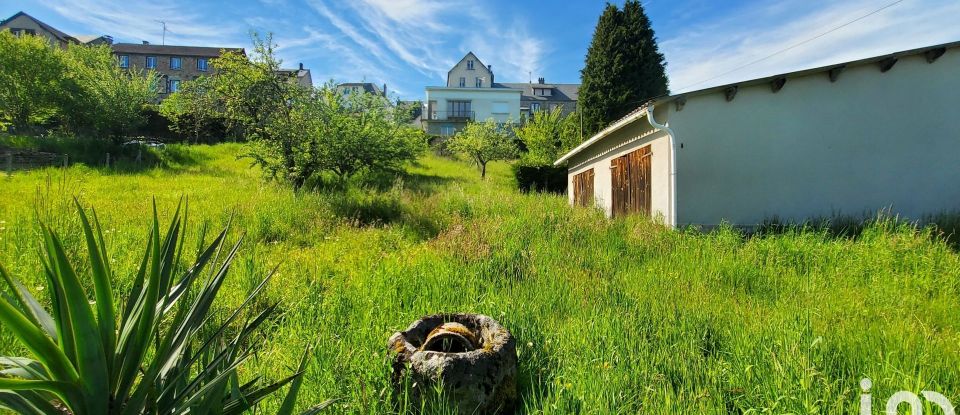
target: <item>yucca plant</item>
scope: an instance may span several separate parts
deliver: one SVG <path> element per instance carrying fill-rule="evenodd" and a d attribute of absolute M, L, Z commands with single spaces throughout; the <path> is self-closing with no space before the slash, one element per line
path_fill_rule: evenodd
<path fill-rule="evenodd" d="M 264 398 L 293 381 L 280 413 L 291 413 L 307 357 L 306 351 L 298 372 L 277 382 L 262 382 L 259 378 L 240 383 L 236 370 L 252 353 L 250 336 L 277 311 L 275 303 L 259 311 L 247 311 L 255 298 L 260 295 L 273 273 L 268 274 L 239 307 L 220 322 L 211 318 L 211 309 L 239 247 L 240 240 L 225 252 L 226 228 L 205 249 L 198 249 L 192 266 L 182 267 L 186 210 L 181 221 L 180 205 L 162 236 L 154 203 L 152 228 L 130 292 L 122 309 L 114 306 L 113 276 L 96 212 L 90 221 L 80 204 L 76 203 L 86 242 L 94 301 L 89 300 L 76 269 L 68 259 L 62 241 L 52 229 L 42 225 L 43 245 L 41 257 L 49 295 L 49 312 L 21 283 L 0 266 L 0 275 L 10 289 L 0 300 L 0 323 L 33 355 L 29 357 L 0 357 L 0 406 L 25 414 L 71 413 L 76 414 L 234 414 L 246 412 Z M 309 412 L 320 411 L 322 403 Z"/>

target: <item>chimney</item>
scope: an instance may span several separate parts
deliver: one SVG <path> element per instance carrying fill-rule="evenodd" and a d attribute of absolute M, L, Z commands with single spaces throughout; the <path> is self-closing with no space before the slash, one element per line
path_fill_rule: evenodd
<path fill-rule="evenodd" d="M 544 84 L 545 82 L 545 78 L 543 77 L 539 77 L 538 79 L 538 83 L 540 84 Z"/>
<path fill-rule="evenodd" d="M 300 71 L 304 70 L 304 67 L 302 62 L 300 62 L 299 65 L 299 70 L 302 70 Z"/>
<path fill-rule="evenodd" d="M 490 86 L 493 87 L 494 81 L 494 75 L 492 69 L 492 65 L 488 64 L 488 69 L 490 73 Z"/>
<path fill-rule="evenodd" d="M 387 84 L 385 83 L 383 84 L 383 88 L 382 90 L 383 96 L 387 96 Z"/>
<path fill-rule="evenodd" d="M 145 40 L 141 42 L 143 43 L 141 44 L 145 45 L 149 45 L 150 43 L 147 41 Z"/>

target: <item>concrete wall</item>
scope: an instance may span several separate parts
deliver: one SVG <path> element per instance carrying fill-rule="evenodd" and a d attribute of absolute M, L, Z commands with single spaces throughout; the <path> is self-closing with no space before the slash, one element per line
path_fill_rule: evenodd
<path fill-rule="evenodd" d="M 456 123 L 443 120 L 448 110 L 447 102 L 453 100 L 471 102 L 471 110 L 476 121 L 484 121 L 491 118 L 500 123 L 505 123 L 509 121 L 516 122 L 520 121 L 520 101 L 521 91 L 503 88 L 455 88 L 427 87 L 426 92 L 426 101 L 428 106 L 435 101 L 435 108 L 440 120 L 428 120 L 424 116 L 424 122 L 428 124 L 428 132 L 440 125 L 448 124 L 461 127 L 464 123 Z M 507 113 L 493 113 L 494 103 L 506 103 Z"/>
<path fill-rule="evenodd" d="M 781 91 L 772 94 L 769 84 L 741 88 L 732 102 L 727 102 L 722 92 L 690 97 L 681 112 L 669 103 L 668 125 L 675 131 L 679 146 L 677 158 L 678 223 L 712 225 L 726 221 L 741 225 L 754 225 L 775 217 L 791 221 L 830 216 L 871 214 L 885 207 L 908 218 L 920 218 L 925 214 L 960 210 L 960 49 L 954 48 L 930 65 L 922 54 L 903 58 L 885 74 L 874 63 L 847 68 L 833 84 L 825 72 L 789 79 Z"/>
<path fill-rule="evenodd" d="M 904 57 L 885 74 L 875 62 L 849 67 L 832 83 L 825 71 L 789 78 L 781 91 L 773 93 L 768 83 L 742 87 L 729 103 L 722 91 L 690 94 L 681 111 L 671 102 L 657 105 L 656 118 L 675 131 L 677 150 L 677 221 L 680 226 L 691 224 L 713 226 L 726 222 L 748 227 L 773 219 L 795 222 L 840 215 L 865 216 L 885 208 L 907 219 L 922 219 L 924 215 L 960 210 L 960 48 L 952 48 L 931 65 L 922 54 Z M 651 127 L 643 116 L 569 159 L 569 178 L 592 166 L 595 173 L 595 190 L 599 205 L 610 214 L 610 160 L 649 142 L 653 143 L 653 211 L 669 218 L 669 148 L 664 131 L 644 136 Z"/>
<path fill-rule="evenodd" d="M 15 18 L 1 26 L 0 29 L 22 30 L 25 29 L 33 30 L 36 35 L 45 37 L 52 44 L 64 48 L 68 46 L 67 42 L 60 40 L 56 36 L 39 25 L 34 20 L 22 15 Z"/>
<path fill-rule="evenodd" d="M 652 216 L 665 220 L 668 218 L 669 206 L 669 165 L 670 149 L 666 133 L 652 128 L 645 119 L 641 119 L 618 130 L 589 148 L 570 159 L 568 179 L 568 199 L 573 203 L 573 176 L 592 168 L 594 172 L 594 188 L 597 207 L 603 209 L 609 217 L 612 210 L 612 197 L 611 160 L 651 144 L 651 208 Z"/>

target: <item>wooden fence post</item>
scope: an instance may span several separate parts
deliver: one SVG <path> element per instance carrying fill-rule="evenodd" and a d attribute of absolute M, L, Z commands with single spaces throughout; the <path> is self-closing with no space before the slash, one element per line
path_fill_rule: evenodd
<path fill-rule="evenodd" d="M 106 168 L 110 169 L 110 153 L 106 153 Z"/>
<path fill-rule="evenodd" d="M 69 154 L 64 154 L 63 157 L 63 168 L 67 168 L 69 164 Z"/>
<path fill-rule="evenodd" d="M 12 177 L 13 152 L 7 152 L 6 157 L 6 167 L 7 175 L 8 179 Z"/>

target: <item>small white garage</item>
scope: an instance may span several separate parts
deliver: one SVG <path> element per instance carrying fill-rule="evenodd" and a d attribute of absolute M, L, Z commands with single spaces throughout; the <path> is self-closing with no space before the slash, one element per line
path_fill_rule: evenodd
<path fill-rule="evenodd" d="M 960 41 L 655 99 L 618 120 L 559 159 L 555 164 L 568 166 L 568 194 L 571 204 L 600 207 L 610 216 L 640 213 L 651 215 L 672 226 L 697 225 L 711 227 L 725 222 L 748 228 L 772 219 L 797 223 L 816 218 L 871 215 L 884 208 L 905 218 L 921 219 L 924 215 L 960 211 Z"/>

